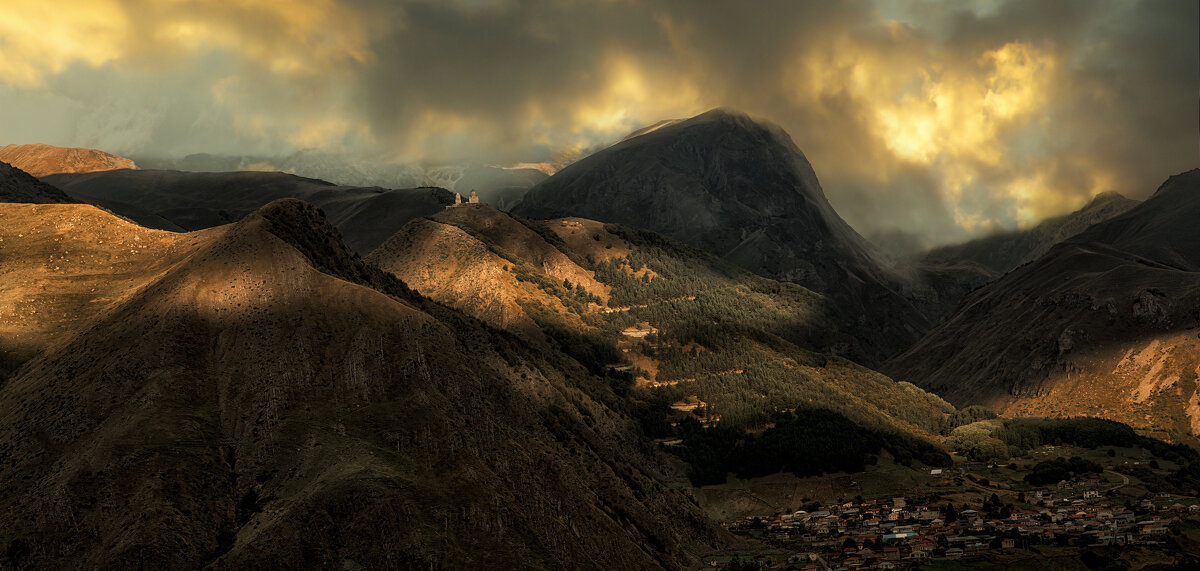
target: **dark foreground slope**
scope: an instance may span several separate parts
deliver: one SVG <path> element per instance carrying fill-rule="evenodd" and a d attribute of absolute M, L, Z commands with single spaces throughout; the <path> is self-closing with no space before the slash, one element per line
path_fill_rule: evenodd
<path fill-rule="evenodd" d="M 271 201 L 284 198 L 301 199 L 322 209 L 332 224 L 341 231 L 348 246 L 364 256 L 409 220 L 436 212 L 453 201 L 453 194 L 437 188 L 387 189 L 375 187 L 345 187 L 318 180 L 277 172 L 192 172 L 145 170 L 121 170 L 116 171 L 76 174 L 61 174 L 45 177 L 45 181 L 61 189 L 78 200 L 100 206 L 152 228 L 192 231 L 234 222 Z"/>
<path fill-rule="evenodd" d="M 280 200 L 234 224 L 193 235 L 197 247 L 155 279 L 25 364 L 0 390 L 0 542 L 32 566 L 83 567 L 395 568 L 400 567 L 642 568 L 694 566 L 696 553 L 724 540 L 687 496 L 657 483 L 658 457 L 642 448 L 608 385 L 558 353 L 530 352 L 522 342 L 409 292 L 402 282 L 358 262 L 312 206 Z"/>
<path fill-rule="evenodd" d="M 4 162 L 0 162 L 0 203 L 23 203 L 54 204 L 73 203 L 78 201 L 71 198 L 55 187 L 40 181 L 22 170 Z"/>
<path fill-rule="evenodd" d="M 684 121 L 669 123 L 630 138 L 575 163 L 533 188 L 512 212 L 539 219 L 573 216 L 652 230 L 714 254 L 741 267 L 767 277 L 796 283 L 829 296 L 847 324 L 855 324 L 863 345 L 854 357 L 871 363 L 907 346 L 924 332 L 929 323 L 901 294 L 906 282 L 889 270 L 876 249 L 842 220 L 827 201 L 811 166 L 789 136 L 775 125 L 758 122 L 742 114 L 718 109 Z"/>
<path fill-rule="evenodd" d="M 1103 416 L 1173 438 L 1188 438 L 1200 432 L 1200 253 L 1200 169 L 1169 178 L 1147 201 L 1050 249 L 1044 256 L 1015 270 L 966 298 L 958 311 L 907 352 L 894 359 L 885 370 L 945 396 L 956 404 L 985 404 L 1014 414 Z"/>

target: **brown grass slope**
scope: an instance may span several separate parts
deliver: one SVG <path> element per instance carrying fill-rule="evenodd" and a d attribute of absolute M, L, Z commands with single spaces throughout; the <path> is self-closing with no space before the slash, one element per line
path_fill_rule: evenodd
<path fill-rule="evenodd" d="M 120 219 L 91 205 L 65 204 L 0 204 L 0 320 L 0 382 L 17 366 L 56 340 L 62 340 L 142 286 L 153 280 L 196 247 L 204 239 L 199 235 L 187 235 L 147 229 Z"/>
<path fill-rule="evenodd" d="M 1039 259 L 1017 269 L 966 298 L 958 311 L 911 349 L 891 362 L 885 370 L 941 394 L 955 404 L 984 404 L 1013 415 L 1087 415 L 1109 417 L 1162 437 L 1191 441 L 1200 431 L 1200 229 L 1200 169 L 1172 177 L 1147 201 L 1060 244 Z"/>
<path fill-rule="evenodd" d="M 137 169 L 136 164 L 132 160 L 94 149 L 82 148 L 59 147 L 40 144 L 13 144 L 0 146 L 0 161 L 6 162 L 37 177 L 58 173 L 75 173 L 104 171 L 122 169 Z"/>
<path fill-rule="evenodd" d="M 635 446 L 630 420 L 617 411 L 609 388 L 560 355 L 531 352 L 513 338 L 409 292 L 403 283 L 358 261 L 314 208 L 298 201 L 277 201 L 236 224 L 215 229 L 185 258 L 71 339 L 26 363 L 0 392 L 0 545 L 28 545 L 26 563 L 36 567 L 305 567 L 672 568 L 694 565 L 696 552 L 724 540 L 688 497 L 657 484 L 658 457 Z"/>
<path fill-rule="evenodd" d="M 602 303 L 608 299 L 609 288 L 595 279 L 594 273 L 581 267 L 544 238 L 511 216 L 485 205 L 468 205 L 447 209 L 431 217 L 411 222 L 367 257 L 366 261 L 394 274 L 423 294 L 454 307 L 495 327 L 516 333 L 527 339 L 544 341 L 543 328 L 549 326 L 567 330 L 589 330 L 599 311 L 598 304 L 582 309 L 576 304 L 566 303 L 558 289 L 566 281 L 580 286 Z"/>

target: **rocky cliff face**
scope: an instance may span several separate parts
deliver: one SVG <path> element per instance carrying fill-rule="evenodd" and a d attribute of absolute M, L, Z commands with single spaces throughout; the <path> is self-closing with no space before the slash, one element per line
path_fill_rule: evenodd
<path fill-rule="evenodd" d="M 125 169 L 136 169 L 137 165 L 132 160 L 94 149 L 58 147 L 42 144 L 25 144 L 19 145 L 11 144 L 0 146 L 0 160 L 11 164 L 37 177 L 58 173 L 81 173 Z"/>
<path fill-rule="evenodd" d="M 662 123 L 567 167 L 531 190 L 513 212 L 536 218 L 574 216 L 650 229 L 710 252 L 760 275 L 798 283 L 826 295 L 863 343 L 846 351 L 869 363 L 905 347 L 923 333 L 929 322 L 901 295 L 908 282 L 891 271 L 878 251 L 841 219 L 827 201 L 812 167 L 784 130 L 736 112 L 718 109 L 684 121 Z"/>
<path fill-rule="evenodd" d="M 1194 221 L 1200 218 L 1200 169 L 1169 178 L 1148 200 L 1059 244 L 1038 259 L 1016 269 L 964 299 L 958 311 L 908 351 L 893 360 L 884 370 L 945 396 L 955 404 L 985 404 L 1014 414 L 1087 415 L 1108 417 L 1168 438 L 1189 439 L 1200 433 L 1200 372 L 1196 365 L 1200 349 L 1200 232 Z"/>

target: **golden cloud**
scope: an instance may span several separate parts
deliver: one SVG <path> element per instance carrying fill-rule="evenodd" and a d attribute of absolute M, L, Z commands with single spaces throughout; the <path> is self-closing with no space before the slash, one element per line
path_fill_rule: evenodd
<path fill-rule="evenodd" d="M 129 36 L 131 25 L 121 5 L 113 0 L 61 0 L 54 2 L 35 0 L 6 0 L 0 10 L 0 82 L 22 88 L 43 88 L 46 75 L 56 73 L 77 62 L 98 66 L 123 56 L 125 52 L 125 40 Z"/>
<path fill-rule="evenodd" d="M 35 0 L 8 0 L 0 9 L 0 82 L 23 88 L 41 87 L 46 77 L 59 72 L 71 64 L 80 63 L 95 67 L 118 60 L 145 65 L 178 65 L 186 58 L 216 51 L 227 51 L 248 62 L 260 64 L 274 74 L 323 73 L 335 72 L 348 64 L 365 64 L 373 58 L 369 45 L 374 28 L 368 16 L 330 0 L 287 2 L 264 0 L 175 0 L 163 2 L 139 2 L 132 0 L 58 0 L 52 3 Z"/>

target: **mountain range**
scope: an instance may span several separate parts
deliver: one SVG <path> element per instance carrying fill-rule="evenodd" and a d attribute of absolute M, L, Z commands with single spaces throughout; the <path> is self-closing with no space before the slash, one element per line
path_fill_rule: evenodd
<path fill-rule="evenodd" d="M 441 188 L 429 187 L 402 189 L 387 189 L 376 187 L 342 187 L 325 181 L 277 172 L 238 171 L 234 172 L 192 172 L 149 170 L 121 170 L 117 171 L 50 175 L 43 179 L 78 200 L 100 206 L 148 227 L 177 231 L 192 231 L 235 222 L 271 201 L 283 198 L 301 199 L 322 209 L 334 225 L 343 231 L 347 244 L 356 252 L 367 254 L 411 219 L 434 213 L 453 201 L 453 194 Z"/>
<path fill-rule="evenodd" d="M 347 186 L 281 172 L 195 172 L 126 168 L 91 171 L 52 147 L 23 150 L 22 160 L 49 170 L 40 179 L 0 162 L 0 503 L 0 542 L 8 562 L 36 567 L 689 568 L 740 543 L 707 515 L 687 488 L 789 471 L 797 476 L 861 471 L 878 462 L 928 469 L 949 466 L 958 427 L 1002 416 L 1094 416 L 1118 420 L 1159 438 L 1200 446 L 1200 231 L 1200 169 L 1174 176 L 1143 202 L 1105 192 L 1077 211 L 1031 228 L 935 249 L 911 264 L 891 259 L 844 222 L 826 199 L 813 167 L 782 128 L 732 110 L 717 109 L 689 119 L 658 122 L 547 177 L 514 171 L 501 201 L 458 204 L 447 188 Z M 465 168 L 446 179 L 458 188 L 478 185 Z"/>

